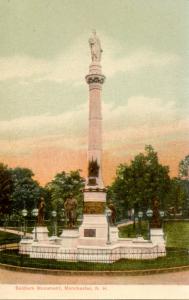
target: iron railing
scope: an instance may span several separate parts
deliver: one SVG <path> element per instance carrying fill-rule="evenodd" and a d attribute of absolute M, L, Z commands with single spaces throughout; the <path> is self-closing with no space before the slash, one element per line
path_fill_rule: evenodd
<path fill-rule="evenodd" d="M 127 250 L 119 248 L 114 251 L 110 249 L 76 249 L 78 250 L 63 249 L 57 254 L 57 249 L 44 249 L 32 247 L 32 249 L 25 249 L 23 252 L 19 250 L 19 243 L 14 243 L 12 244 L 8 243 L 0 246 L 0 263 L 24 267 L 41 268 L 45 269 L 84 270 L 128 270 L 162 268 L 168 268 L 174 266 L 178 266 L 189 265 L 189 249 L 173 248 L 166 248 L 166 257 L 164 251 L 160 252 L 157 248 L 153 253 L 147 249 L 141 253 L 141 249 L 133 249 Z M 144 259 L 146 255 L 149 259 Z"/>

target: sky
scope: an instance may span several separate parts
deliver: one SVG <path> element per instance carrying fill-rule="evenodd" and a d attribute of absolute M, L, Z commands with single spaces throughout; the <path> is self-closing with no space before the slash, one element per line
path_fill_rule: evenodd
<path fill-rule="evenodd" d="M 145 145 L 151 144 L 158 153 L 160 162 L 169 166 L 171 176 L 176 176 L 178 172 L 178 164 L 189 152 L 189 100 L 189 56 L 189 1 L 184 0 L 40 0 L 0 0 L 0 148 L 0 161 L 11 167 L 17 166 L 31 168 L 37 180 L 43 185 L 52 180 L 57 172 L 82 169 L 82 175 L 86 175 L 87 161 L 88 117 L 88 87 L 85 81 L 91 59 L 88 40 L 92 30 L 96 29 L 102 45 L 103 53 L 101 62 L 103 73 L 106 77 L 102 92 L 103 136 L 103 175 L 105 184 L 110 184 L 115 175 L 116 167 L 121 163 L 129 162 L 137 154 L 144 151 Z"/>

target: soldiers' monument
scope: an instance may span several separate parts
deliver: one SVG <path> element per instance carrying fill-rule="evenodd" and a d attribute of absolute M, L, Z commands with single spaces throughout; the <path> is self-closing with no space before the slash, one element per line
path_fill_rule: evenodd
<path fill-rule="evenodd" d="M 106 204 L 106 190 L 104 187 L 102 176 L 102 125 L 101 102 L 101 92 L 105 77 L 102 73 L 101 68 L 101 62 L 102 50 L 100 41 L 94 30 L 89 40 L 89 44 L 91 52 L 91 62 L 89 66 L 89 72 L 86 77 L 86 81 L 89 87 L 89 126 L 88 149 L 88 173 L 84 190 L 84 200 L 83 221 L 79 229 L 74 228 L 65 228 L 59 238 L 55 236 L 49 238 L 47 229 L 41 222 L 34 232 L 39 234 L 38 240 L 34 235 L 32 240 L 22 239 L 20 243 L 20 253 L 27 254 L 31 257 L 62 260 L 72 260 L 111 262 L 122 258 L 141 259 L 148 259 L 155 258 L 166 255 L 165 244 L 162 229 L 156 228 L 151 230 L 150 240 L 145 240 L 141 237 L 137 238 L 118 238 L 118 228 L 115 226 L 109 226 L 105 212 Z M 113 221 L 111 225 L 115 225 Z"/>
<path fill-rule="evenodd" d="M 102 176 L 102 124 L 101 101 L 101 92 L 105 77 L 102 73 L 101 68 L 101 58 L 102 50 L 100 41 L 94 30 L 89 40 L 89 44 L 91 52 L 91 63 L 89 67 L 89 73 L 86 77 L 86 81 L 89 86 L 89 124 L 88 147 L 88 177 L 86 181 L 86 185 L 84 191 L 84 210 L 83 223 L 79 230 L 81 242 L 85 244 L 86 238 L 91 237 L 90 242 L 93 244 L 104 244 L 107 238 L 107 222 L 105 214 L 106 195 L 106 191 L 104 187 Z"/>

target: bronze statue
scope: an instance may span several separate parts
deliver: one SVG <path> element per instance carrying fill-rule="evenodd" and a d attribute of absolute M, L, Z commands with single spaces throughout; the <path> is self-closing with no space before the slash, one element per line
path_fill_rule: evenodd
<path fill-rule="evenodd" d="M 68 221 L 68 226 L 69 228 L 73 228 L 75 226 L 76 220 L 76 216 L 77 200 L 74 198 L 71 197 L 67 198 L 64 204 L 64 206 L 66 218 Z"/>
<path fill-rule="evenodd" d="M 161 226 L 161 222 L 160 218 L 159 211 L 160 204 L 158 199 L 156 198 L 154 198 L 152 202 L 153 208 L 152 206 L 153 214 L 151 223 L 151 227 L 154 228 L 160 228 Z"/>
<path fill-rule="evenodd" d="M 37 225 L 42 226 L 44 226 L 44 222 L 45 210 L 45 202 L 43 197 L 41 197 L 38 205 L 38 218 Z"/>
<path fill-rule="evenodd" d="M 90 162 L 89 160 L 88 171 L 88 176 L 91 177 L 98 177 L 99 173 L 99 166 L 97 160 L 93 160 L 93 158 Z"/>
<path fill-rule="evenodd" d="M 111 211 L 110 221 L 110 225 L 111 225 L 115 226 L 116 218 L 116 210 L 114 205 L 112 201 L 108 204 L 108 206 Z"/>

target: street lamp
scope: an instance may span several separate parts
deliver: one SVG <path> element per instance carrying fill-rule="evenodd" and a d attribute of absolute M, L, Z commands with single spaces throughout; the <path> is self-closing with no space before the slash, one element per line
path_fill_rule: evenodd
<path fill-rule="evenodd" d="M 79 223 L 80 225 L 83 221 L 83 215 L 81 214 L 79 215 L 77 221 L 78 219 Z"/>
<path fill-rule="evenodd" d="M 107 233 L 107 240 L 106 244 L 111 244 L 110 239 L 110 224 L 109 220 L 111 216 L 112 212 L 108 207 L 106 210 L 106 214 L 108 226 L 107 230 L 108 228 Z"/>
<path fill-rule="evenodd" d="M 56 211 L 52 211 L 52 216 L 54 219 L 54 228 L 53 232 L 54 230 L 53 235 L 56 236 L 57 235 L 56 224 L 56 220 L 55 219 L 57 215 L 57 212 Z"/>
<path fill-rule="evenodd" d="M 162 210 L 160 210 L 159 213 L 161 220 L 161 227 L 162 225 L 162 221 L 165 215 L 165 212 Z"/>
<path fill-rule="evenodd" d="M 188 219 L 189 213 L 189 197 L 187 197 L 186 199 L 185 206 L 185 210 L 184 208 L 185 212 L 185 215 Z"/>
<path fill-rule="evenodd" d="M 65 216 L 65 209 L 63 208 L 61 209 L 62 213 L 61 222 L 63 223 L 61 223 L 63 228 L 64 228 Z"/>
<path fill-rule="evenodd" d="M 151 219 L 153 215 L 153 211 L 149 208 L 148 209 L 146 212 L 146 214 L 148 218 L 148 239 L 150 240 L 151 239 L 150 230 L 150 219 Z"/>
<path fill-rule="evenodd" d="M 26 209 L 23 209 L 21 213 L 22 213 L 22 215 L 24 218 L 24 233 L 23 238 L 25 238 L 26 234 L 26 217 L 28 213 Z"/>
<path fill-rule="evenodd" d="M 136 237 L 140 236 L 139 235 L 139 231 L 138 224 L 139 218 L 136 216 L 134 216 L 134 221 L 136 233 Z"/>
<path fill-rule="evenodd" d="M 161 218 L 163 218 L 165 216 L 165 212 L 161 210 L 159 212 Z"/>
<path fill-rule="evenodd" d="M 34 241 L 37 242 L 38 241 L 37 236 L 37 222 L 38 210 L 39 209 L 35 208 L 32 210 L 32 214 L 35 218 L 35 236 Z"/>
<path fill-rule="evenodd" d="M 143 235 L 141 233 L 141 220 L 143 216 L 143 212 L 141 211 L 138 212 L 139 224 L 139 236 Z"/>

